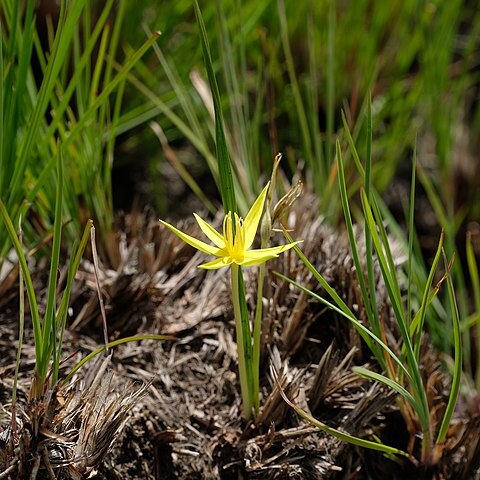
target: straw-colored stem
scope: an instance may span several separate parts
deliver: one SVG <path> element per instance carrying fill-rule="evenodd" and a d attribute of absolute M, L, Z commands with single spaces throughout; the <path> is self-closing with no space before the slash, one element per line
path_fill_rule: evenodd
<path fill-rule="evenodd" d="M 422 439 L 422 448 L 421 459 L 424 464 L 428 465 L 432 465 L 434 458 L 433 451 L 432 434 L 430 424 L 427 429 L 422 432 L 423 436 Z"/>
<path fill-rule="evenodd" d="M 238 359 L 239 375 L 244 417 L 247 421 L 250 419 L 252 412 L 252 405 L 248 382 L 247 369 L 245 357 L 244 339 L 242 325 L 242 319 L 240 306 L 239 287 L 239 269 L 236 264 L 232 264 L 231 269 L 231 276 L 232 298 L 234 312 L 236 331 L 236 339 L 238 354 Z"/>

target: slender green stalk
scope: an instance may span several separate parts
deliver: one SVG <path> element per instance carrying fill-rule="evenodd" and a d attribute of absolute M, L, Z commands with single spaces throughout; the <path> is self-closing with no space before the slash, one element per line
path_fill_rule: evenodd
<path fill-rule="evenodd" d="M 419 311 L 410 327 L 410 335 L 414 343 L 415 352 L 418 362 L 420 358 L 421 340 L 423 332 L 426 315 L 426 311 L 428 304 L 430 291 L 438 263 L 440 260 L 443 249 L 443 240 L 444 236 L 442 232 L 437 249 L 425 286 Z"/>
<path fill-rule="evenodd" d="M 260 362 L 261 352 L 262 334 L 263 312 L 263 290 L 265 274 L 265 264 L 259 266 L 257 285 L 257 298 L 253 330 L 253 362 L 252 366 L 253 382 L 253 401 L 255 412 L 259 412 L 260 382 Z"/>
<path fill-rule="evenodd" d="M 255 314 L 253 328 L 253 361 L 252 365 L 253 387 L 253 401 L 256 414 L 259 410 L 260 384 L 260 363 L 262 340 L 263 306 L 263 291 L 266 265 L 263 263 L 259 266 L 257 280 L 257 296 Z M 261 248 L 267 248 L 271 238 L 272 228 L 272 222 L 271 205 L 273 194 L 275 190 L 277 170 L 282 157 L 279 153 L 275 158 L 270 181 L 270 186 L 267 193 L 265 210 L 261 222 L 260 234 L 261 238 Z"/>
<path fill-rule="evenodd" d="M 232 298 L 234 313 L 236 332 L 236 339 L 238 354 L 238 361 L 240 385 L 241 389 L 242 402 L 244 418 L 247 420 L 251 419 L 253 404 L 251 396 L 245 356 L 245 346 L 244 325 L 241 311 L 239 287 L 239 267 L 235 264 L 231 264 L 231 278 Z"/>

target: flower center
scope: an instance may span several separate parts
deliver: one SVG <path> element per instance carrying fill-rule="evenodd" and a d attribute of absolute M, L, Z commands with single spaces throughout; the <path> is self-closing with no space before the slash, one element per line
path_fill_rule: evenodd
<path fill-rule="evenodd" d="M 233 213 L 233 219 L 230 211 L 224 218 L 223 227 L 223 233 L 226 245 L 225 249 L 229 257 L 230 257 L 236 262 L 242 262 L 244 258 L 245 246 L 245 236 L 243 220 L 237 213 Z"/>

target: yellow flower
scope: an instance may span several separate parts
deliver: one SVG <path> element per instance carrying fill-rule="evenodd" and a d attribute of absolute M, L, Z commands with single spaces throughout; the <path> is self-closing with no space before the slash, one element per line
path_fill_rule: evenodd
<path fill-rule="evenodd" d="M 203 232 L 214 245 L 210 245 L 182 232 L 173 226 L 161 220 L 159 221 L 168 228 L 186 243 L 203 252 L 220 258 L 198 266 L 199 268 L 210 269 L 217 269 L 228 266 L 234 263 L 240 266 L 249 266 L 258 265 L 276 257 L 281 253 L 291 248 L 299 242 L 295 242 L 280 246 L 249 250 L 253 243 L 263 209 L 269 185 L 268 183 L 252 206 L 244 220 L 235 213 L 229 212 L 225 217 L 223 223 L 223 236 L 204 220 L 194 213 L 195 218 Z"/>

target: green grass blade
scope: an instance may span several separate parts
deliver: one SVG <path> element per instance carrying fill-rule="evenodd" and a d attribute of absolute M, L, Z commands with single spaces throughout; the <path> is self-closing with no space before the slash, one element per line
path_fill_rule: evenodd
<path fill-rule="evenodd" d="M 380 327 L 378 321 L 378 316 L 372 311 L 372 303 L 369 296 L 374 296 L 375 290 L 374 288 L 369 295 L 366 287 L 362 264 L 361 264 L 357 246 L 357 241 L 355 236 L 348 198 L 345 177 L 343 159 L 339 142 L 337 141 L 336 145 L 337 153 L 338 177 L 341 200 L 349 242 L 357 276 L 362 296 L 363 303 L 372 329 L 376 336 L 380 336 Z M 386 366 L 384 360 L 373 344 L 373 352 L 378 359 L 382 366 Z M 372 257 L 367 257 L 367 262 L 373 262 Z M 369 266 L 373 271 L 373 267 Z"/>
<path fill-rule="evenodd" d="M 132 336 L 123 338 L 110 342 L 106 345 L 101 346 L 83 358 L 75 365 L 62 382 L 62 386 L 68 385 L 71 379 L 76 372 L 89 361 L 102 352 L 106 350 L 117 346 L 125 343 L 146 340 L 157 340 L 161 341 L 170 340 L 175 340 L 175 337 L 170 336 L 166 335 L 136 335 Z"/>
<path fill-rule="evenodd" d="M 25 256 L 20 242 L 17 235 L 14 227 L 2 200 L 0 198 L 0 215 L 2 218 L 6 229 L 16 252 L 25 283 L 30 309 L 30 313 L 32 317 L 32 321 L 34 334 L 35 353 L 35 357 L 38 361 L 42 356 L 42 353 L 44 340 L 38 306 L 32 281 Z"/>
<path fill-rule="evenodd" d="M 91 119 L 94 113 L 107 101 L 109 96 L 118 85 L 126 79 L 130 71 L 136 63 L 157 40 L 160 35 L 160 32 L 154 32 L 151 37 L 147 39 L 141 47 L 132 54 L 121 68 L 115 77 L 104 87 L 102 91 L 90 105 L 82 117 L 78 119 L 78 121 L 68 137 L 67 136 L 63 142 L 64 148 L 68 147 L 73 140 L 77 138 Z"/>
<path fill-rule="evenodd" d="M 304 154 L 308 165 L 312 168 L 314 161 L 312 154 L 312 145 L 305 108 L 301 95 L 294 63 L 288 36 L 288 30 L 287 17 L 285 9 L 285 0 L 277 0 L 277 7 L 280 24 L 280 33 L 285 59 L 287 69 L 294 99 L 300 130 L 302 137 Z"/>
<path fill-rule="evenodd" d="M 381 335 L 380 323 L 379 319 L 375 292 L 376 292 L 374 268 L 371 233 L 369 228 L 365 228 L 365 240 L 366 258 L 369 295 L 363 300 L 369 302 L 370 307 L 366 310 L 370 315 L 369 317 L 373 330 L 377 335 Z M 367 149 L 365 171 L 365 182 L 364 186 L 366 196 L 371 204 L 372 192 L 372 120 L 371 97 L 369 94 L 367 105 Z"/>
<path fill-rule="evenodd" d="M 19 323 L 18 344 L 16 356 L 15 369 L 12 391 L 12 425 L 16 425 L 16 414 L 17 390 L 19 372 L 24 335 L 25 305 L 25 293 L 23 273 L 21 267 L 19 270 Z M 20 245 L 22 245 L 22 238 L 21 221 L 19 221 L 19 230 L 18 237 Z"/>
<path fill-rule="evenodd" d="M 63 183 L 64 179 L 63 170 L 63 161 L 60 147 L 58 147 L 57 168 L 57 174 L 56 178 L 57 182 L 56 192 L 54 226 L 52 250 L 47 293 L 47 304 L 43 324 L 43 337 L 45 341 L 43 346 L 42 355 L 37 361 L 37 368 L 41 380 L 46 379 L 51 355 L 53 355 L 53 365 L 58 364 L 56 341 L 57 333 L 56 318 L 57 280 L 61 241 L 63 196 Z"/>
<path fill-rule="evenodd" d="M 385 248 L 389 251 L 388 244 L 384 245 L 380 240 L 379 234 L 377 232 L 377 225 L 373 217 L 372 211 L 364 191 L 362 191 L 362 201 L 366 224 L 370 230 L 385 284 L 397 321 L 398 326 L 403 339 L 403 344 L 406 354 L 407 363 L 413 379 L 412 388 L 414 392 L 414 396 L 421 407 L 417 412 L 426 439 L 430 440 L 430 421 L 428 403 L 419 365 L 416 357 L 405 321 L 401 296 L 397 293 L 398 285 L 396 277 L 396 272 L 391 270 L 391 266 L 386 257 Z"/>
<path fill-rule="evenodd" d="M 34 145 L 38 137 L 39 127 L 49 103 L 58 75 L 67 55 L 68 49 L 82 9 L 87 0 L 80 0 L 70 3 L 68 9 L 66 0 L 62 0 L 58 23 L 53 46 L 37 99 L 36 105 L 29 123 L 25 138 L 22 142 L 19 155 L 17 159 L 15 171 L 11 181 L 13 185 L 21 185 L 21 179 L 24 174 L 25 168 L 29 157 L 34 149 Z M 10 193 L 8 203 L 13 205 L 18 198 L 19 191 L 13 189 Z"/>
<path fill-rule="evenodd" d="M 431 287 L 434 277 L 439 260 L 440 260 L 443 249 L 443 232 L 442 232 L 434 259 L 426 282 L 418 315 L 415 319 L 410 328 L 410 335 L 414 342 L 415 353 L 418 359 L 420 358 L 421 338 L 422 332 L 424 328 L 425 319 L 426 315 L 426 311 L 429 301 Z"/>
<path fill-rule="evenodd" d="M 403 363 L 389 347 L 378 337 L 370 330 L 361 323 L 346 306 L 347 312 L 339 306 L 333 304 L 319 295 L 295 281 L 277 272 L 273 272 L 279 277 L 301 290 L 325 305 L 329 308 L 348 319 L 355 327 L 359 334 L 369 347 L 372 352 L 374 351 L 371 346 L 374 342 L 388 354 L 404 373 L 409 381 L 413 381 L 413 380 L 409 372 L 405 367 Z"/>
<path fill-rule="evenodd" d="M 349 144 L 350 151 L 353 157 L 355 165 L 360 175 L 363 182 L 365 181 L 365 171 L 360 159 L 355 143 L 349 128 L 348 123 L 343 109 L 341 113 L 342 115 L 342 120 L 344 128 L 344 131 L 346 135 L 348 144 Z"/>
<path fill-rule="evenodd" d="M 66 285 L 61 298 L 60 305 L 56 314 L 56 325 L 59 338 L 56 355 L 57 360 L 61 358 L 61 354 L 63 342 L 63 337 L 65 329 L 69 303 L 72 288 L 76 273 L 77 273 L 83 253 L 89 237 L 90 231 L 93 226 L 93 222 L 90 220 L 86 226 L 81 240 L 77 249 L 73 248 L 68 269 Z M 58 379 L 59 361 L 53 363 L 52 384 L 55 385 Z"/>
<path fill-rule="evenodd" d="M 408 219 L 408 241 L 407 276 L 408 280 L 407 289 L 407 306 L 406 315 L 407 327 L 410 327 L 412 318 L 411 314 L 412 279 L 413 279 L 412 263 L 414 255 L 413 244 L 415 233 L 414 215 L 415 199 L 416 177 L 416 165 L 417 161 L 416 154 L 416 143 L 415 141 L 410 188 L 410 197 Z"/>
<path fill-rule="evenodd" d="M 450 304 L 452 317 L 454 344 L 454 368 L 451 388 L 449 398 L 442 422 L 439 430 L 436 442 L 438 444 L 444 443 L 450 422 L 454 412 L 460 388 L 462 373 L 462 341 L 460 329 L 460 323 L 458 309 L 452 280 L 450 274 L 447 274 L 447 284 L 448 296 Z M 445 259 L 445 267 L 448 273 L 450 269 Z"/>
<path fill-rule="evenodd" d="M 363 377 L 382 383 L 401 395 L 407 402 L 411 405 L 415 412 L 421 411 L 421 408 L 417 401 L 407 389 L 392 379 L 363 367 L 353 367 L 352 370 L 356 373 Z"/>
<path fill-rule="evenodd" d="M 392 268 L 390 261 L 387 258 L 387 250 L 389 251 L 388 242 L 386 245 L 380 238 L 378 231 L 382 228 L 379 222 L 375 222 L 370 204 L 366 196 L 365 191 L 362 191 L 362 201 L 365 220 L 365 225 L 370 231 L 382 274 L 388 294 L 398 322 L 401 327 L 402 336 L 405 343 L 410 343 L 410 339 L 405 328 L 404 315 L 401 297 L 398 292 L 399 290 L 396 275 L 396 270 Z"/>
<path fill-rule="evenodd" d="M 236 201 L 231 162 L 226 142 L 223 116 L 218 86 L 213 67 L 207 33 L 199 5 L 197 0 L 194 0 L 194 6 L 197 23 L 199 28 L 203 54 L 214 105 L 215 117 L 216 147 L 216 151 L 218 166 L 220 177 L 220 186 L 222 199 L 225 211 L 225 213 L 237 211 Z"/>
<path fill-rule="evenodd" d="M 285 402 L 301 417 L 309 423 L 315 426 L 322 431 L 339 439 L 348 443 L 365 448 L 382 452 L 388 455 L 399 455 L 409 457 L 407 453 L 394 447 L 389 446 L 384 444 L 363 439 L 349 434 L 334 428 L 328 426 L 315 418 L 310 414 L 293 403 L 287 396 L 280 385 L 277 376 L 275 376 L 275 380 L 280 393 Z"/>

